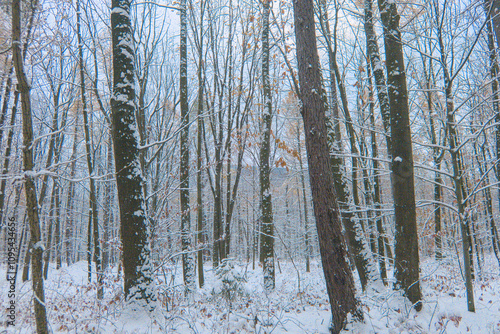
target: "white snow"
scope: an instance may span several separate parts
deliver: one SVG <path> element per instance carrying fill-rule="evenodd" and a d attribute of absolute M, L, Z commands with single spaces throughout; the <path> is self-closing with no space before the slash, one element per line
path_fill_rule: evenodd
<path fill-rule="evenodd" d="M 82 261 L 56 271 L 52 265 L 45 288 L 48 319 L 53 333 L 201 333 L 282 333 L 293 334 L 322 333 L 327 334 L 331 315 L 320 263 L 312 261 L 310 273 L 306 273 L 302 262 L 295 258 L 298 273 L 291 262 L 280 259 L 276 263 L 276 290 L 268 294 L 264 292 L 262 268 L 258 266 L 253 271 L 251 263 L 233 261 L 235 267 L 222 276 L 216 277 L 209 263 L 205 265 L 206 286 L 185 298 L 180 264 L 167 263 L 162 270 L 157 271 L 158 305 L 154 313 L 132 309 L 123 302 L 123 274 L 117 276 L 116 267 L 106 273 L 104 279 L 105 289 L 104 300 L 96 301 L 96 282 L 94 274 L 92 283 L 87 282 L 87 263 Z M 452 255 L 438 263 L 432 258 L 421 260 L 421 283 L 424 299 L 424 306 L 422 312 L 415 312 L 407 300 L 389 287 L 377 286 L 378 292 L 361 293 L 358 286 L 358 292 L 365 318 L 364 323 L 348 323 L 346 333 L 500 333 L 500 278 L 498 274 L 498 265 L 492 255 L 487 255 L 481 275 L 474 283 L 476 313 L 467 312 L 464 284 L 456 260 Z M 34 333 L 35 327 L 32 306 L 31 281 L 22 283 L 18 280 L 16 294 L 17 326 L 6 328 L 6 333 Z M 221 283 L 236 279 L 240 281 L 236 298 L 231 302 L 221 294 Z M 4 275 L 0 275 L 0 295 L 7 296 L 8 285 Z M 0 317 L 0 332 L 4 329 L 5 311 Z M 1 298 L 1 307 L 7 308 L 8 298 Z"/>

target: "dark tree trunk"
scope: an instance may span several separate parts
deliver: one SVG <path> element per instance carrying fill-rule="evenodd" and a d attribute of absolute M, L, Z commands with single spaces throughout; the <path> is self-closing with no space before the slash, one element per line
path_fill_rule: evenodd
<path fill-rule="evenodd" d="M 331 170 L 329 149 L 327 141 L 327 131 L 325 119 L 325 104 L 322 98 L 321 75 L 316 40 L 314 17 L 314 8 L 312 0 L 293 0 L 296 43 L 296 48 L 299 70 L 300 95 L 306 140 L 311 189 L 313 200 L 321 255 L 326 284 L 331 306 L 332 318 L 332 331 L 337 334 L 342 330 L 348 313 L 362 317 L 355 295 L 354 280 L 348 264 L 345 242 L 342 232 L 340 217 Z"/>
<path fill-rule="evenodd" d="M 422 308 L 419 275 L 419 259 L 414 184 L 414 173 L 412 147 L 409 117 L 408 94 L 400 29 L 396 3 L 385 0 L 378 0 L 379 8 L 383 25 L 386 56 L 386 65 L 388 76 L 388 91 L 391 114 L 391 131 L 392 159 L 391 174 L 395 214 L 395 266 L 396 287 L 403 289 L 407 297 L 414 305 L 417 312 Z"/>
<path fill-rule="evenodd" d="M 121 231 L 121 236 L 123 251 L 124 287 L 126 301 L 132 304 L 136 302 L 150 310 L 154 309 L 156 300 L 152 268 L 150 260 L 149 229 L 147 222 L 142 187 L 143 179 L 140 168 L 139 153 L 139 139 L 136 134 L 134 73 L 133 42 L 133 37 L 130 19 L 131 0 L 112 0 L 111 22 L 113 57 L 113 94 L 111 99 L 112 133 L 114 148 L 116 179 L 120 211 Z"/>

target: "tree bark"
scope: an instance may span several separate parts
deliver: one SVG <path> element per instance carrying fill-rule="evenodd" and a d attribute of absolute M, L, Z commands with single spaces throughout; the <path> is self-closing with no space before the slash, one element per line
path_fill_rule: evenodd
<path fill-rule="evenodd" d="M 269 75 L 269 28 L 270 0 L 261 1 L 263 6 L 262 51 L 262 71 L 264 106 L 262 117 L 262 126 L 260 156 L 260 185 L 261 215 L 261 254 L 263 262 L 264 284 L 264 288 L 268 291 L 275 289 L 274 247 L 274 229 L 273 220 L 272 199 L 270 183 L 270 167 L 269 163 L 270 157 L 270 142 L 272 119 L 272 106 L 271 91 Z"/>
<path fill-rule="evenodd" d="M 325 120 L 325 104 L 322 98 L 321 73 L 319 67 L 319 60 L 316 41 L 313 0 L 293 0 L 296 43 L 296 48 L 299 70 L 300 95 L 306 140 L 311 189 L 324 273 L 331 306 L 332 318 L 332 331 L 337 334 L 343 329 L 348 312 L 362 319 L 362 314 L 355 296 L 354 280 L 348 264 L 345 242 L 342 232 L 340 217 L 331 169 L 329 149 L 326 137 L 327 131 Z"/>
<path fill-rule="evenodd" d="M 338 85 L 350 143 L 352 168 L 351 176 L 352 184 L 352 197 L 354 206 L 350 208 L 349 201 L 350 195 L 348 185 L 346 181 L 344 166 L 344 162 L 341 157 L 342 153 L 342 148 L 341 135 L 335 120 L 330 119 L 327 126 L 333 121 L 333 135 L 329 133 L 331 155 L 332 171 L 334 178 L 335 186 L 341 210 L 342 221 L 344 225 L 347 237 L 348 246 L 348 250 L 358 272 L 363 290 L 366 288 L 369 274 L 368 263 L 362 239 L 363 235 L 357 225 L 356 220 L 355 213 L 359 207 L 358 180 L 357 174 L 358 170 L 358 158 L 359 154 L 355 140 L 355 133 L 351 116 L 348 107 L 347 95 L 343 81 L 338 66 L 336 59 L 336 25 L 334 29 L 334 40 L 332 44 L 327 13 L 326 2 L 322 0 L 319 6 L 320 18 L 321 26 L 327 41 L 329 60 L 331 75 L 334 76 Z M 333 115 L 338 115 L 338 109 L 336 96 L 331 96 L 334 101 Z"/>
<path fill-rule="evenodd" d="M 25 186 L 26 206 L 30 226 L 31 242 L 34 245 L 31 252 L 32 256 L 32 286 L 34 294 L 34 304 L 35 318 L 37 333 L 42 334 L 48 333 L 46 310 L 45 306 L 44 287 L 42 272 L 43 245 L 41 241 L 41 236 L 38 207 L 33 171 L 34 166 L 33 159 L 33 133 L 30 88 L 24 68 L 23 58 L 21 52 L 21 5 L 19 0 L 12 0 L 12 44 L 13 60 L 18 83 L 18 89 L 21 95 L 23 130 L 23 166 Z M 35 4 L 32 8 L 36 8 Z"/>
<path fill-rule="evenodd" d="M 418 312 L 422 308 L 419 275 L 419 261 L 414 182 L 414 171 L 410 124 L 409 119 L 408 95 L 404 59 L 399 22 L 400 17 L 397 12 L 396 3 L 388 0 L 378 0 L 379 9 L 383 26 L 386 57 L 386 65 L 388 76 L 388 91 L 391 115 L 391 134 L 392 156 L 391 175 L 395 213 L 395 238 L 396 242 L 395 249 L 395 267 L 396 287 L 404 289 L 405 294 Z"/>
<path fill-rule="evenodd" d="M 441 26 L 437 32 L 438 43 L 440 51 L 441 63 L 443 72 L 446 104 L 446 123 L 453 173 L 454 191 L 457 203 L 458 219 L 460 226 L 462 238 L 464 269 L 468 311 L 475 312 L 473 289 L 472 282 L 473 278 L 472 255 L 472 246 L 469 223 L 469 215 L 466 211 L 466 203 L 464 200 L 467 196 L 461 153 L 456 121 L 453 96 L 453 80 L 447 65 Z M 438 4 L 436 4 L 436 16 L 438 24 L 441 16 L 438 9 Z"/>
<path fill-rule="evenodd" d="M 183 278 L 187 291 L 194 291 L 195 281 L 195 271 L 193 259 L 189 252 L 191 250 L 190 209 L 189 170 L 189 159 L 190 155 L 189 144 L 189 116 L 187 76 L 187 0 L 182 0 L 180 4 L 181 8 L 180 39 L 180 97 L 181 119 L 180 146 L 180 197 L 181 219 L 181 238 L 183 273 Z"/>
<path fill-rule="evenodd" d="M 116 179 L 120 211 L 121 233 L 123 252 L 124 283 L 125 299 L 133 307 L 137 305 L 153 311 L 156 299 L 152 268 L 150 260 L 149 227 L 147 223 L 142 186 L 143 179 L 140 168 L 139 155 L 139 141 L 135 116 L 134 60 L 133 55 L 133 37 L 130 16 L 131 0 L 112 0 L 111 21 L 113 56 L 113 93 L 111 99 L 112 133 L 114 148 Z"/>

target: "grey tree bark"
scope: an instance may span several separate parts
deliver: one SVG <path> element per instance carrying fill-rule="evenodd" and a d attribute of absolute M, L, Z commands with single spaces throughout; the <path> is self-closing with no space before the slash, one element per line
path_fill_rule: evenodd
<path fill-rule="evenodd" d="M 400 17 L 397 11 L 397 3 L 387 0 L 378 0 L 379 9 L 383 26 L 387 73 L 388 77 L 388 91 L 391 115 L 391 138 L 392 154 L 391 177 L 393 193 L 395 214 L 395 267 L 396 287 L 404 289 L 404 293 L 418 312 L 422 307 L 421 298 L 422 298 L 419 279 L 419 265 L 418 238 L 416 217 L 413 157 L 409 116 L 408 95 L 404 59 L 399 21 Z"/>

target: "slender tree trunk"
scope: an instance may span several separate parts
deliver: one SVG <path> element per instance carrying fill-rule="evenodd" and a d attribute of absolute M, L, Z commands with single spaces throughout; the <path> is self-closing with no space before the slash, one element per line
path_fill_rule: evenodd
<path fill-rule="evenodd" d="M 195 270 L 192 256 L 188 253 L 191 249 L 190 210 L 189 171 L 189 116 L 187 76 L 187 0 L 181 0 L 181 14 L 180 57 L 180 93 L 181 123 L 182 129 L 180 135 L 180 196 L 181 218 L 181 236 L 183 272 L 184 283 L 188 292 L 194 290 L 195 282 Z"/>
<path fill-rule="evenodd" d="M 3 140 L 3 136 L 4 124 L 7 116 L 11 93 L 12 85 L 12 79 L 14 66 L 12 65 L 11 65 L 8 72 L 5 92 L 3 96 L 3 99 L 2 108 L 0 112 L 0 145 L 2 144 Z"/>
<path fill-rule="evenodd" d="M 371 149 L 373 176 L 373 202 L 375 214 L 375 222 L 377 235 L 376 236 L 376 241 L 378 257 L 378 262 L 381 278 L 384 285 L 387 285 L 387 271 L 385 259 L 385 245 L 384 241 L 385 231 L 383 225 L 381 205 L 382 200 L 381 197 L 381 186 L 378 148 L 375 127 L 374 103 L 375 105 L 371 75 L 371 67 L 367 65 L 367 69 L 369 81 L 369 117 L 371 129 L 370 131 Z"/>
<path fill-rule="evenodd" d="M 113 156 L 112 147 L 112 139 L 110 133 L 109 139 L 107 145 L 107 169 L 106 167 L 107 176 L 105 180 L 104 193 L 104 201 L 105 205 L 103 209 L 103 245 L 102 270 L 105 271 L 110 263 L 110 254 L 109 243 L 110 235 L 109 231 L 113 226 L 113 204 L 112 183 L 113 179 L 112 170 L 113 166 L 112 161 Z"/>
<path fill-rule="evenodd" d="M 131 0 L 112 0 L 111 21 L 113 56 L 113 94 L 111 100 L 112 135 L 114 146 L 115 167 L 119 206 L 120 208 L 121 236 L 123 252 L 124 285 L 125 299 L 133 308 L 141 306 L 152 311 L 155 307 L 156 301 L 154 280 L 150 258 L 149 231 L 146 216 L 142 185 L 143 179 L 140 168 L 139 153 L 139 139 L 136 135 L 134 73 L 134 64 L 132 43 L 133 39 L 132 28 L 130 20 Z"/>
<path fill-rule="evenodd" d="M 75 186 L 74 182 L 70 181 L 68 187 L 66 209 L 66 223 L 65 230 L 66 240 L 65 244 L 66 252 L 66 260 L 68 267 L 74 260 L 74 253 L 72 249 L 75 242 L 71 242 L 76 235 L 77 229 L 74 223 L 75 223 L 74 202 L 75 204 Z M 78 117 L 76 117 L 74 128 L 73 138 L 72 153 L 70 159 L 70 178 L 72 181 L 75 177 L 76 173 L 77 145 L 78 139 Z"/>
<path fill-rule="evenodd" d="M 419 261 L 414 182 L 414 173 L 411 134 L 409 116 L 408 95 L 403 51 L 396 3 L 386 0 L 378 0 L 379 8 L 383 25 L 385 50 L 386 50 L 386 65 L 388 76 L 388 92 L 390 104 L 391 117 L 392 159 L 391 174 L 395 214 L 395 223 L 396 227 L 395 236 L 396 241 L 395 252 L 395 267 L 396 286 L 403 289 L 409 300 L 413 303 L 416 310 L 420 311 L 422 307 L 419 274 Z"/>
<path fill-rule="evenodd" d="M 47 233 L 47 238 L 45 246 L 44 257 L 44 266 L 43 275 L 45 280 L 49 279 L 48 278 L 48 272 L 51 254 L 52 252 L 52 238 L 53 234 L 54 216 L 53 212 L 54 212 L 55 195 L 56 189 L 55 181 L 53 184 L 50 201 L 49 215 L 48 219 L 49 221 L 46 225 L 48 230 Z"/>
<path fill-rule="evenodd" d="M 302 195 L 304 206 L 304 216 L 305 224 L 304 222 L 305 232 L 305 245 L 306 267 L 306 272 L 310 272 L 310 261 L 311 251 L 309 237 L 309 231 L 308 208 L 307 203 L 305 178 L 304 173 L 301 148 L 300 137 L 299 123 L 297 123 L 297 136 L 298 152 L 298 156 L 300 171 L 301 186 L 302 190 Z"/>
<path fill-rule="evenodd" d="M 4 162 L 2 172 L 2 178 L 0 182 L 0 233 L 1 231 L 1 226 L 2 226 L 5 201 L 5 193 L 9 170 L 10 161 L 12 149 L 12 145 L 14 136 L 14 128 L 18 107 L 19 96 L 19 92 L 17 90 L 15 94 L 14 104 L 11 111 L 10 128 L 8 134 L 7 140 L 4 157 Z"/>
<path fill-rule="evenodd" d="M 203 32 L 203 21 L 206 1 L 202 1 L 200 5 L 201 10 L 200 21 L 200 30 L 198 33 L 199 42 L 198 49 L 198 67 L 197 71 L 198 85 L 198 96 L 197 141 L 197 169 L 196 173 L 197 193 L 197 222 L 196 231 L 197 259 L 198 279 L 199 287 L 202 288 L 204 284 L 203 255 L 203 224 L 204 220 L 203 199 L 202 161 L 203 129 L 204 125 L 202 116 L 203 112 L 204 101 L 203 54 L 204 33 Z"/>
<path fill-rule="evenodd" d="M 326 136 L 327 132 L 325 121 L 325 106 L 322 96 L 321 75 L 316 40 L 314 20 L 314 8 L 312 0 L 293 0 L 297 58 L 299 70 L 300 95 L 306 140 L 310 181 L 324 273 L 331 306 L 332 318 L 332 331 L 337 334 L 341 331 L 347 316 L 350 313 L 357 317 L 363 318 L 355 296 L 354 280 L 348 264 L 344 238 L 342 232 L 339 210 L 335 193 L 333 178 L 331 171 L 329 149 Z"/>
<path fill-rule="evenodd" d="M 46 310 L 45 305 L 44 286 L 42 274 L 42 269 L 43 245 L 41 239 L 40 225 L 35 183 L 32 175 L 34 166 L 33 159 L 33 133 L 30 88 L 24 68 L 23 58 L 21 52 L 21 5 L 19 0 L 12 0 L 12 43 L 13 61 L 17 78 L 18 86 L 21 96 L 23 128 L 23 170 L 24 172 L 26 209 L 28 213 L 32 247 L 31 253 L 32 261 L 32 286 L 34 294 L 34 309 L 36 326 L 38 334 L 44 334 L 48 333 Z M 36 6 L 36 2 L 32 8 L 34 12 Z"/>
<path fill-rule="evenodd" d="M 262 118 L 263 124 L 261 137 L 260 160 L 260 179 L 261 219 L 261 254 L 263 262 L 264 282 L 264 288 L 268 291 L 274 290 L 275 286 L 274 247 L 274 226 L 273 219 L 272 200 L 270 182 L 270 142 L 272 119 L 272 110 L 271 89 L 269 75 L 269 28 L 270 0 L 264 0 L 262 3 L 263 7 L 262 50 L 262 71 L 263 89 L 264 105 Z"/>
<path fill-rule="evenodd" d="M 460 146 L 456 123 L 452 89 L 453 83 L 447 65 L 441 28 L 439 29 L 437 37 L 441 55 L 441 63 L 444 77 L 444 81 L 446 104 L 446 124 L 449 140 L 449 148 L 453 170 L 453 174 L 454 190 L 457 202 L 458 214 L 458 221 L 461 229 L 463 250 L 464 266 L 464 272 L 467 297 L 468 312 L 475 312 L 475 309 L 472 282 L 473 278 L 471 262 L 472 258 L 472 248 L 469 224 L 468 220 L 470 218 L 466 212 L 466 204 L 464 200 L 466 194 L 464 180 L 464 174 L 462 166 L 461 155 L 459 148 Z M 436 17 L 439 19 L 440 15 L 436 4 Z"/>
<path fill-rule="evenodd" d="M 90 134 L 90 129 L 87 106 L 84 70 L 83 45 L 81 33 L 81 13 L 80 0 L 77 0 L 77 24 L 78 46 L 79 61 L 80 83 L 82 107 L 82 111 L 84 122 L 84 128 L 86 155 L 87 166 L 89 177 L 90 188 L 89 201 L 88 241 L 88 246 L 89 282 L 91 278 L 91 253 L 92 235 L 94 240 L 94 261 L 96 265 L 97 285 L 98 285 L 97 296 L 98 300 L 103 298 L 102 276 L 102 270 L 100 248 L 97 203 L 97 196 L 94 175 L 94 168 L 92 156 L 92 152 Z"/>

